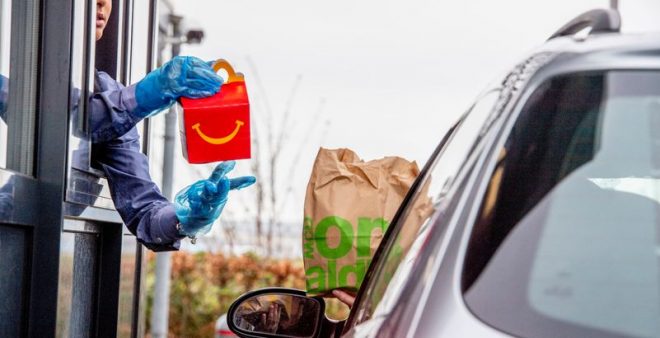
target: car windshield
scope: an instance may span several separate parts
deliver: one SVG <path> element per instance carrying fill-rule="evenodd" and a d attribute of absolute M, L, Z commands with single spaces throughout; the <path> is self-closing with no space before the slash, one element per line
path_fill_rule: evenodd
<path fill-rule="evenodd" d="M 549 80 L 534 91 L 521 112 L 502 149 L 470 238 L 462 282 L 465 300 L 472 312 L 489 324 L 517 336 L 556 337 L 660 336 L 660 72 L 612 71 L 563 75 Z"/>

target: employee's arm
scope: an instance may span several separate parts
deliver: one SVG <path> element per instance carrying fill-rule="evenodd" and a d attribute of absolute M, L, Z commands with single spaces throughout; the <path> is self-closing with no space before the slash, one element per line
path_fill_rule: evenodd
<path fill-rule="evenodd" d="M 149 73 L 144 79 L 133 85 L 125 87 L 111 78 L 108 74 L 101 72 L 96 73 L 95 91 L 90 100 L 90 117 L 91 136 L 94 143 L 106 142 L 121 136 L 128 132 L 142 119 L 151 116 L 169 106 L 182 96 L 194 98 L 207 97 L 218 92 L 223 81 L 214 71 L 209 64 L 195 57 L 176 57 L 161 67 Z"/>
<path fill-rule="evenodd" d="M 132 113 L 137 109 L 137 105 L 135 97 L 135 85 L 125 87 L 113 79 L 106 73 L 98 71 L 95 77 L 95 91 L 89 100 L 88 115 L 88 120 L 90 124 L 92 143 L 101 143 L 116 139 L 124 135 L 136 126 L 143 119 Z"/>
<path fill-rule="evenodd" d="M 8 89 L 9 83 L 8 78 L 4 77 L 5 76 L 0 75 L 0 119 L 2 119 L 6 124 L 6 114 L 8 95 Z"/>
<path fill-rule="evenodd" d="M 234 168 L 234 161 L 219 163 L 208 179 L 200 180 L 185 188 L 177 194 L 175 204 L 169 203 L 149 176 L 148 161 L 145 155 L 140 152 L 139 138 L 135 127 L 123 136 L 109 142 L 93 144 L 92 163 L 104 171 L 109 182 L 112 198 L 116 208 L 130 231 L 148 248 L 155 251 L 175 250 L 179 248 L 181 238 L 185 236 L 193 237 L 208 232 L 227 202 L 230 190 L 237 190 L 250 186 L 255 182 L 255 178 L 251 176 L 228 178 L 227 174 Z"/>
<path fill-rule="evenodd" d="M 135 108 L 135 87 L 125 87 L 115 81 L 106 73 L 98 72 L 96 77 L 96 81 L 99 91 L 93 94 L 89 101 L 90 105 L 88 112 L 90 116 L 92 135 L 93 141 L 102 142 L 110 140 L 121 136 L 125 134 L 135 126 L 142 118 L 136 118 L 130 114 Z M 0 75 L 0 117 L 6 124 L 7 118 L 7 108 L 9 84 L 9 80 L 7 77 Z M 72 101 L 76 102 L 80 96 L 80 89 L 74 87 L 71 94 Z M 79 113 L 77 112 L 77 104 L 74 108 L 75 114 Z"/>
<path fill-rule="evenodd" d="M 162 194 L 149 175 L 148 160 L 146 156 L 140 152 L 139 137 L 136 129 L 132 128 L 124 135 L 112 141 L 94 144 L 92 152 L 92 161 L 93 165 L 104 171 L 109 182 L 112 199 L 117 210 L 130 231 L 137 237 L 138 241 L 153 251 L 160 251 L 175 250 L 179 248 L 180 240 L 183 236 L 178 234 L 176 227 L 178 221 L 173 206 Z"/>

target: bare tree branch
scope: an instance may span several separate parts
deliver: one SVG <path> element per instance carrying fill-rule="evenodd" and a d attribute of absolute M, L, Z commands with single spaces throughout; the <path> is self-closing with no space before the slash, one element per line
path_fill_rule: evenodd
<path fill-rule="evenodd" d="M 289 117 L 290 117 L 295 97 L 302 79 L 302 75 L 298 74 L 286 103 L 279 134 L 278 138 L 276 142 L 275 147 L 274 157 L 278 156 L 280 151 L 283 149 L 285 140 L 290 133 L 287 133 L 287 131 L 292 131 L 295 126 L 293 125 L 289 126 Z M 286 128 L 287 125 L 290 128 Z"/>
<path fill-rule="evenodd" d="M 307 145 L 313 133 L 316 129 L 316 124 L 313 124 L 307 131 L 302 140 L 287 171 L 286 171 L 289 175 L 289 177 L 296 177 L 295 174 L 296 170 L 299 166 L 300 159 L 302 155 L 305 145 Z M 289 183 L 285 189 L 281 203 L 277 209 L 278 214 L 282 214 L 281 213 L 293 192 L 294 180 L 290 180 Z M 319 121 L 322 114 L 324 110 L 326 104 L 326 100 L 324 98 L 320 98 L 318 106 L 313 117 L 313 121 Z M 327 133 L 327 124 L 326 129 L 322 134 L 323 135 Z"/>

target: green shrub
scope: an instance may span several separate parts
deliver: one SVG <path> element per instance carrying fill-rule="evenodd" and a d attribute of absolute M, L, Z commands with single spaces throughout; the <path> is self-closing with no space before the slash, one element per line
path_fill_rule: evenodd
<path fill-rule="evenodd" d="M 172 256 L 172 275 L 170 295 L 169 322 L 169 331 L 171 336 L 180 337 L 213 337 L 215 322 L 220 315 L 226 312 L 233 301 L 245 292 L 265 287 L 283 287 L 304 289 L 305 285 L 302 261 L 266 259 L 250 254 L 239 256 L 226 256 L 222 254 L 175 252 Z M 149 253 L 147 259 L 147 275 L 146 282 L 147 296 L 146 329 L 150 331 L 151 308 L 153 303 L 153 293 L 155 261 L 155 254 Z"/>

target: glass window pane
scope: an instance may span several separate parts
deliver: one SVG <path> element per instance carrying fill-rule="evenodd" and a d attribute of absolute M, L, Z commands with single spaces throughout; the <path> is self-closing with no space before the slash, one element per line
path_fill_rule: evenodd
<path fill-rule="evenodd" d="M 69 143 L 71 167 L 83 170 L 88 170 L 90 161 L 90 151 L 89 138 L 85 132 L 86 127 L 85 112 L 86 106 L 85 101 L 91 91 L 87 64 L 88 48 L 89 30 L 88 23 L 89 1 L 83 0 L 76 0 L 73 2 L 74 8 L 74 19 L 72 31 L 71 72 L 71 79 L 72 91 L 70 99 L 70 123 L 71 137 L 69 137 Z M 69 182 L 71 186 L 74 183 Z"/>
<path fill-rule="evenodd" d="M 132 46 L 141 46 L 138 48 L 132 48 L 130 52 L 130 62 L 127 63 L 130 70 L 129 75 L 128 84 L 136 83 L 144 78 L 149 70 L 148 68 L 151 63 L 151 48 L 149 47 L 151 31 L 149 18 L 151 10 L 151 1 L 132 1 L 131 4 L 133 6 L 132 25 L 133 34 L 132 35 Z M 141 144 L 145 150 L 149 143 L 147 129 L 145 125 L 149 120 L 143 120 L 136 126 L 142 136 Z"/>
<path fill-rule="evenodd" d="M 69 168 L 67 192 L 67 201 L 76 203 L 80 208 L 68 210 L 71 216 L 78 216 L 88 204 L 103 208 L 115 209 L 110 197 L 107 181 L 98 177 L 103 176 L 103 171 L 90 167 L 91 155 L 91 134 L 89 130 L 89 107 L 88 100 L 91 96 L 95 85 L 94 56 L 96 43 L 93 28 L 95 20 L 94 3 L 86 0 L 73 0 L 73 7 L 74 14 L 72 23 L 71 78 L 70 114 L 69 159 Z M 104 35 L 105 39 L 112 39 L 111 35 Z M 108 53 L 115 56 L 116 63 L 116 53 Z"/>
<path fill-rule="evenodd" d="M 151 32 L 149 19 L 151 8 L 149 1 L 132 1 L 133 8 L 132 25 L 133 32 L 132 37 L 132 45 L 136 48 L 132 48 L 130 52 L 131 61 L 129 65 L 130 69 L 130 76 L 129 83 L 135 83 L 144 78 L 148 70 L 147 68 L 150 62 L 151 55 L 147 54 L 150 52 L 149 45 L 149 39 Z"/>
<path fill-rule="evenodd" d="M 74 222 L 77 230 L 81 230 L 85 232 L 63 232 L 61 239 L 60 273 L 59 280 L 57 322 L 57 337 L 91 337 L 94 328 L 96 289 L 96 282 L 98 274 L 98 258 L 99 242 L 98 228 L 90 224 L 79 222 L 65 221 L 65 227 Z"/>
<path fill-rule="evenodd" d="M 658 123 L 660 116 L 660 72 L 614 72 L 559 75 L 540 86 L 525 105 L 503 147 L 470 239 L 463 276 L 466 302 L 473 312 L 488 323 L 518 336 L 604 337 L 615 336 L 654 337 L 660 335 L 660 209 L 660 173 Z"/>
<path fill-rule="evenodd" d="M 17 337 L 22 336 L 21 331 L 24 319 L 23 289 L 23 285 L 25 281 L 25 276 L 27 260 L 26 249 L 26 237 L 24 231 L 16 228 L 0 226 L 0 257 L 4 258 L 0 260 L 0 298 L 2 302 L 0 309 L 0 337 Z"/>
<path fill-rule="evenodd" d="M 0 0 L 0 120 L 0 167 L 10 169 L 27 174 L 32 174 L 33 165 L 36 112 L 37 80 L 37 59 L 39 11 L 40 1 L 36 0 L 13 1 L 9 0 Z"/>

